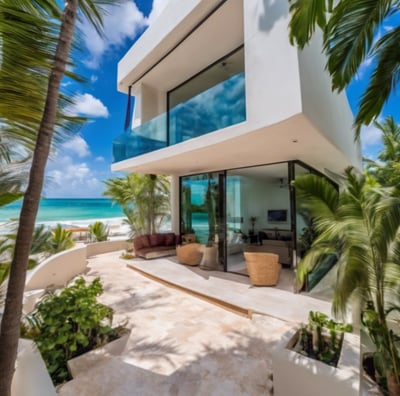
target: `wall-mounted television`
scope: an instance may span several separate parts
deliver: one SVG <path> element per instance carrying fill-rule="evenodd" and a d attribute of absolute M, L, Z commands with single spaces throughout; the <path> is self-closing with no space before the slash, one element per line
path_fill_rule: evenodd
<path fill-rule="evenodd" d="M 285 209 L 270 209 L 272 210 L 268 210 L 267 216 L 268 222 L 272 223 L 281 222 L 287 222 L 287 212 L 289 212 Z"/>

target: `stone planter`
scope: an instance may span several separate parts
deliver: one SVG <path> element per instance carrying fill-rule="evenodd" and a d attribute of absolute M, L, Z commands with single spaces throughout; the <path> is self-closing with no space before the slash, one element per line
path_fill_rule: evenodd
<path fill-rule="evenodd" d="M 123 350 L 129 338 L 131 331 L 130 329 L 124 329 L 123 333 L 119 338 L 112 341 L 100 347 L 83 354 L 72 359 L 68 361 L 67 365 L 69 370 L 72 377 L 74 377 L 81 373 L 86 371 L 91 368 L 95 365 L 100 362 L 103 357 L 112 356 L 116 356 L 120 354 Z"/>
<path fill-rule="evenodd" d="M 358 396 L 360 387 L 360 338 L 355 334 L 345 332 L 343 341 L 341 353 L 337 367 L 333 367 L 295 352 L 291 348 L 298 336 L 299 328 L 294 328 L 285 333 L 281 340 L 273 350 L 272 355 L 274 394 L 276 396 L 285 396 L 289 395 L 304 396 L 316 395 L 333 396 Z"/>

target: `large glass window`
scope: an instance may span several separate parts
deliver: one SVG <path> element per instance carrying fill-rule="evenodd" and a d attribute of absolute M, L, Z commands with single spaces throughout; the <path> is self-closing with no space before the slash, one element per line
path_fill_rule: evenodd
<path fill-rule="evenodd" d="M 245 93 L 244 55 L 243 47 L 241 49 L 221 60 L 169 93 L 168 98 L 168 116 L 169 144 L 175 144 L 214 131 L 218 130 L 246 120 Z"/>
<path fill-rule="evenodd" d="M 220 221 L 221 214 L 219 209 L 220 207 L 219 193 L 220 189 L 218 173 L 209 173 L 205 174 L 189 176 L 181 178 L 181 233 L 188 234 L 194 233 L 196 236 L 196 241 L 203 244 L 211 244 L 218 241 L 218 225 Z"/>
<path fill-rule="evenodd" d="M 297 202 L 297 198 L 295 194 L 296 199 L 295 203 L 296 211 L 296 262 L 297 265 L 301 259 L 309 249 L 312 243 L 314 234 L 312 226 L 312 219 L 304 212 L 300 211 L 300 206 Z M 304 167 L 299 164 L 294 164 L 294 179 L 297 176 L 311 173 L 310 169 Z"/>
<path fill-rule="evenodd" d="M 226 176 L 226 270 L 246 274 L 246 266 L 243 255 L 243 250 L 256 248 L 261 251 L 275 252 L 280 255 L 280 263 L 291 267 L 292 259 L 291 253 L 292 245 L 291 218 L 290 213 L 291 209 L 288 179 L 288 163 L 282 163 L 227 171 Z"/>

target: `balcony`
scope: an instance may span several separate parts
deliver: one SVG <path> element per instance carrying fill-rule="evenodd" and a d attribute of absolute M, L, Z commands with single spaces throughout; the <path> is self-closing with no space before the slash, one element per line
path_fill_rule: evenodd
<path fill-rule="evenodd" d="M 240 72 L 172 108 L 168 113 L 162 114 L 147 122 L 116 138 L 113 142 L 113 152 L 114 162 L 118 162 L 163 148 L 169 145 L 174 145 L 241 122 L 246 121 L 245 86 L 245 72 Z"/>
<path fill-rule="evenodd" d="M 144 154 L 163 148 L 167 146 L 167 114 L 164 113 L 156 117 L 129 131 L 124 133 L 113 140 L 113 161 L 117 162 L 121 161 Z"/>

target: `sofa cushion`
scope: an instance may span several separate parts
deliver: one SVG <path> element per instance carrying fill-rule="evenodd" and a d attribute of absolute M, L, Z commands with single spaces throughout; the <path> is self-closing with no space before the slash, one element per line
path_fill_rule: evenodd
<path fill-rule="evenodd" d="M 141 249 L 150 247 L 150 243 L 147 235 L 142 235 L 134 238 L 133 244 L 136 251 L 141 250 Z"/>
<path fill-rule="evenodd" d="M 165 243 L 165 238 L 164 234 L 159 233 L 149 234 L 149 239 L 150 245 L 151 247 L 164 245 Z"/>
<path fill-rule="evenodd" d="M 175 246 L 176 244 L 176 237 L 174 233 L 166 233 L 165 236 L 165 245 L 168 246 Z"/>
<path fill-rule="evenodd" d="M 144 248 L 137 252 L 137 256 L 142 257 L 146 259 L 150 259 L 168 256 L 175 255 L 176 255 L 176 250 L 175 246 L 157 246 L 159 247 L 154 247 Z"/>

